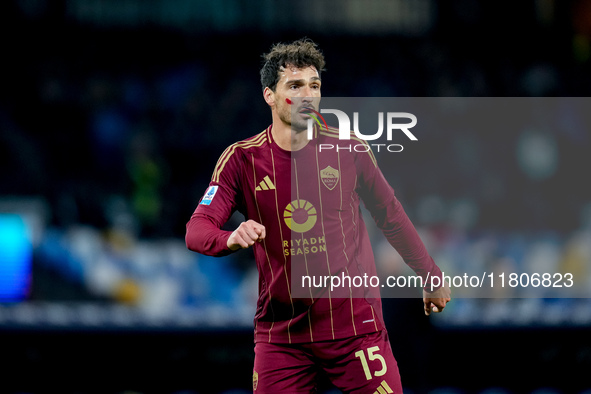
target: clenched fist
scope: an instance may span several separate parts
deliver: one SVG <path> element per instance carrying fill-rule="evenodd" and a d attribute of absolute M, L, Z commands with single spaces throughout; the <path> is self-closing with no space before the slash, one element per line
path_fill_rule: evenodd
<path fill-rule="evenodd" d="M 227 241 L 228 248 L 233 251 L 243 248 L 247 248 L 251 246 L 256 242 L 262 241 L 266 235 L 265 227 L 263 225 L 249 219 L 248 221 L 241 223 L 239 227 L 231 234 Z"/>
<path fill-rule="evenodd" d="M 443 311 L 447 303 L 451 301 L 451 291 L 447 282 L 439 289 L 431 293 L 429 293 L 423 290 L 423 297 L 424 309 L 425 315 L 429 316 L 432 312 L 439 313 Z"/>

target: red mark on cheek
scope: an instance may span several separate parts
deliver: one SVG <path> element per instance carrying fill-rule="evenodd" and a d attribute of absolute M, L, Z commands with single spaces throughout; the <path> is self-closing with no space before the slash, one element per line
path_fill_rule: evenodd
<path fill-rule="evenodd" d="M 286 98 L 286 102 L 290 105 L 292 104 L 292 101 L 288 98 Z"/>

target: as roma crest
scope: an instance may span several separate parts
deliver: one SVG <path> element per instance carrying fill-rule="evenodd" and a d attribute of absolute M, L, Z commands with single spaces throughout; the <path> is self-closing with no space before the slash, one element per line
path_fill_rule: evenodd
<path fill-rule="evenodd" d="M 339 171 L 335 169 L 330 166 L 329 166 L 324 169 L 320 171 L 320 176 L 323 183 L 329 190 L 333 190 L 334 188 L 337 184 L 339 180 Z"/>

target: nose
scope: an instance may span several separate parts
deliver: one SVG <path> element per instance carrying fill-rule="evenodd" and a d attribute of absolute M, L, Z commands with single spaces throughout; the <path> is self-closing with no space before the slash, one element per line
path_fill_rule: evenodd
<path fill-rule="evenodd" d="M 309 86 L 305 86 L 303 90 L 302 91 L 303 96 L 302 99 L 303 102 L 311 102 L 312 100 L 312 92 Z"/>
<path fill-rule="evenodd" d="M 302 92 L 304 95 L 302 98 L 302 103 L 311 103 L 313 99 L 312 94 L 309 88 L 306 89 L 306 90 Z"/>

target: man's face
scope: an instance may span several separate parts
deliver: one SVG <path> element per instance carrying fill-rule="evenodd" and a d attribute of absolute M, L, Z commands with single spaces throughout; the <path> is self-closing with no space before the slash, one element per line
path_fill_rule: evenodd
<path fill-rule="evenodd" d="M 321 81 L 317 70 L 312 66 L 301 68 L 290 66 L 281 69 L 279 73 L 280 77 L 274 93 L 276 109 L 281 120 L 292 127 L 297 133 L 307 129 L 307 122 L 310 117 L 306 112 L 307 107 L 318 111 L 321 94 Z M 289 104 L 286 99 L 290 100 L 293 104 Z"/>

